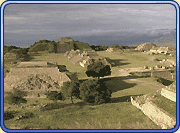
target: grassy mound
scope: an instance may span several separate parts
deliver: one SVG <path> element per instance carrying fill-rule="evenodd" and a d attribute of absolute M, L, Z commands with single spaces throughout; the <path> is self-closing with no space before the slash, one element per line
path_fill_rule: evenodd
<path fill-rule="evenodd" d="M 42 51 L 46 51 L 50 53 L 55 52 L 57 52 L 57 48 L 55 47 L 57 47 L 57 43 L 55 41 L 43 40 L 38 41 L 40 42 L 35 42 L 34 44 L 30 46 L 29 52 L 35 52 Z"/>
<path fill-rule="evenodd" d="M 55 42 L 58 43 L 57 46 L 58 51 L 57 49 L 58 52 L 63 52 L 73 50 L 71 49 L 75 50 L 79 49 L 80 50 L 92 50 L 92 48 L 88 45 L 90 44 L 82 42 L 76 41 L 75 41 L 70 37 L 64 37 L 59 39 Z"/>
<path fill-rule="evenodd" d="M 9 52 L 13 49 L 20 49 L 20 47 L 12 46 L 4 46 L 4 54 L 8 53 Z"/>

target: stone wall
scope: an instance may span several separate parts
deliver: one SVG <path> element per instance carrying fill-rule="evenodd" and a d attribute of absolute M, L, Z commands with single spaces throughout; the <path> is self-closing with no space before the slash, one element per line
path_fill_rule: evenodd
<path fill-rule="evenodd" d="M 105 51 L 107 52 L 111 52 L 109 53 L 113 52 L 113 48 L 109 48 Z"/>
<path fill-rule="evenodd" d="M 42 66 L 46 66 L 47 64 L 48 63 L 44 61 L 40 62 L 41 61 L 37 62 L 20 62 L 20 65 L 19 63 L 18 67 L 27 66 L 37 66 L 35 65 Z"/>
<path fill-rule="evenodd" d="M 172 118 L 155 105 L 154 104 L 150 102 L 146 102 L 146 103 L 141 105 L 141 107 L 136 101 L 135 102 L 131 96 L 131 101 L 132 105 L 136 106 L 139 109 L 147 116 L 155 123 L 161 127 L 163 129 L 169 129 L 174 127 L 176 123 L 176 122 L 175 118 Z"/>
<path fill-rule="evenodd" d="M 171 100 L 172 101 L 176 102 L 176 93 L 170 91 L 163 88 L 162 87 L 161 94 L 161 95 Z"/>
<path fill-rule="evenodd" d="M 42 75 L 46 75 L 51 76 L 51 77 L 53 80 L 58 82 L 61 87 L 63 83 L 63 82 L 70 81 L 70 80 L 66 74 L 58 71 L 60 70 L 56 67 L 51 67 L 53 68 L 11 68 L 10 73 L 8 73 L 4 80 L 4 89 L 6 90 L 13 89 L 11 88 L 16 87 L 21 84 L 25 82 L 27 82 L 28 76 L 33 75 L 31 74 L 35 75 L 37 74 Z"/>

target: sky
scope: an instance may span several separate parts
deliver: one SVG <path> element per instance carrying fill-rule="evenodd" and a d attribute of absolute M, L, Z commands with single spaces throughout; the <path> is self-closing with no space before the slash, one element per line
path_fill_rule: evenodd
<path fill-rule="evenodd" d="M 56 41 L 60 38 L 65 37 L 71 37 L 73 40 L 88 43 L 91 45 L 108 45 L 112 44 L 125 45 L 132 45 L 139 44 L 147 42 L 160 42 L 165 45 L 164 42 L 170 42 L 168 45 L 176 46 L 175 39 L 176 41 L 176 10 L 174 6 L 170 4 L 10 4 L 5 7 L 4 12 L 4 45 L 9 46 L 11 45 L 21 47 L 28 47 L 36 42 L 40 40 L 47 40 Z"/>

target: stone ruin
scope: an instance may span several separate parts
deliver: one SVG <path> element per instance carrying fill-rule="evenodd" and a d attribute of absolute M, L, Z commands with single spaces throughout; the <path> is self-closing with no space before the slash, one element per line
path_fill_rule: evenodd
<path fill-rule="evenodd" d="M 138 47 L 134 49 L 137 50 L 141 52 L 148 51 L 154 46 L 156 46 L 152 43 L 146 43 L 142 44 L 141 45 L 137 46 Z"/>
<path fill-rule="evenodd" d="M 95 51 L 87 52 L 83 51 L 81 54 L 80 50 L 75 50 L 77 51 L 72 50 L 70 51 L 65 52 L 64 56 L 68 57 L 69 61 L 71 61 L 74 65 L 78 64 L 83 67 L 87 67 L 93 59 L 89 56 L 89 52 L 90 53 Z M 111 68 L 111 64 L 109 63 L 108 62 L 106 59 L 101 57 L 100 59 L 100 57 L 96 58 L 98 59 L 94 58 L 97 62 L 98 60 L 103 62 L 104 64 L 109 65 L 110 65 Z"/>
<path fill-rule="evenodd" d="M 168 113 L 164 110 L 160 108 L 151 101 L 155 96 L 155 94 L 151 95 L 152 96 L 144 95 L 139 97 L 139 96 L 135 99 L 132 97 L 130 97 L 132 105 L 136 106 L 139 109 L 147 116 L 156 124 L 160 126 L 163 129 L 170 129 L 174 127 L 176 123 L 176 118 Z M 167 88 L 162 88 L 161 93 L 160 91 L 161 96 L 162 96 L 174 102 L 176 102 L 176 81 L 171 84 L 171 85 L 165 87 Z M 141 101 L 143 97 L 144 101 Z"/>
<path fill-rule="evenodd" d="M 79 63 L 82 67 L 87 67 L 90 63 L 98 61 L 101 61 L 103 64 L 108 65 L 111 67 L 111 64 L 107 62 L 108 61 L 104 58 L 93 58 L 93 59 L 89 57 L 86 58 L 86 59 Z"/>
<path fill-rule="evenodd" d="M 164 59 L 161 61 L 159 62 L 163 64 L 167 66 L 166 67 L 172 68 L 172 67 L 176 66 L 176 59 Z"/>
<path fill-rule="evenodd" d="M 72 81 L 71 80 L 68 75 L 64 72 L 59 72 L 58 68 L 57 67 L 53 67 L 51 68 L 11 68 L 10 72 L 7 75 L 4 80 L 4 89 L 5 91 L 12 90 L 13 87 L 20 87 L 22 85 L 25 85 L 24 87 L 25 88 L 27 87 L 28 89 L 28 85 L 26 85 L 25 86 L 28 80 L 29 85 L 31 85 L 29 78 L 31 79 L 33 83 L 34 83 L 38 82 L 39 84 L 38 85 L 34 85 L 35 88 L 35 86 L 38 87 L 43 88 L 43 83 L 41 86 L 40 82 L 43 81 L 45 81 L 47 83 L 52 85 L 50 86 L 54 86 L 51 84 L 57 83 L 57 84 L 60 88 L 63 84 L 63 82 L 70 81 Z M 30 87 L 31 89 L 31 86 L 29 86 Z M 37 76 L 38 74 L 38 78 Z"/>
<path fill-rule="evenodd" d="M 156 54 L 158 54 L 162 53 L 166 55 L 173 56 L 171 53 L 171 51 L 167 48 L 169 47 L 159 47 L 155 46 L 157 47 L 153 46 L 152 47 L 149 51 L 142 51 L 141 49 L 141 53 L 142 52 L 149 55 Z M 137 50 L 137 49 L 136 48 L 136 50 Z"/>
<path fill-rule="evenodd" d="M 76 64 L 77 64 L 82 60 L 87 57 L 88 58 L 89 58 L 88 53 L 84 51 L 83 52 L 82 54 L 80 51 L 81 50 L 75 50 L 77 51 L 72 50 L 70 51 L 65 52 L 64 57 L 65 55 L 68 59 L 69 60 L 75 65 Z"/>
<path fill-rule="evenodd" d="M 18 66 L 16 67 L 22 67 L 25 66 L 23 67 L 30 66 L 47 66 L 49 62 L 41 61 L 34 62 L 30 61 L 32 62 L 20 62 Z"/>
<path fill-rule="evenodd" d="M 121 49 L 108 48 L 106 51 L 107 52 L 113 53 L 113 52 L 117 53 L 130 52 L 130 50 L 128 49 L 121 50 Z"/>
<path fill-rule="evenodd" d="M 109 48 L 105 51 L 108 52 L 112 53 L 114 51 L 113 48 Z"/>

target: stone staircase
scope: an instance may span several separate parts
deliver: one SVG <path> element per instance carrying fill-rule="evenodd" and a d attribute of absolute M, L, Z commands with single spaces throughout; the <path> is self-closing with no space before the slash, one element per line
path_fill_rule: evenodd
<path fill-rule="evenodd" d="M 174 127 L 176 123 L 176 118 L 174 116 L 170 115 L 171 114 L 158 106 L 153 102 L 152 102 L 155 98 L 157 94 L 153 94 L 147 95 L 149 94 L 141 96 L 134 97 L 130 97 L 132 105 L 136 106 L 139 109 L 147 116 L 156 124 L 158 125 L 163 129 L 169 129 L 174 128 Z M 165 102 L 164 100 L 163 105 L 168 107 L 168 104 L 176 102 L 176 92 L 173 90 L 177 90 L 171 87 L 176 87 L 176 82 L 174 82 L 174 83 L 167 87 L 162 89 L 160 93 L 160 98 L 163 97 L 164 97 L 170 100 L 166 100 L 165 98 Z M 173 105 L 172 109 L 176 108 Z"/>

